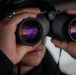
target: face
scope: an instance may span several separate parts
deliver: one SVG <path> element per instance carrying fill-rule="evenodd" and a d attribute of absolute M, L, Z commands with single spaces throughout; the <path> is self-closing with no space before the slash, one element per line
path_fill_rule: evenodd
<path fill-rule="evenodd" d="M 23 58 L 21 62 L 22 65 L 33 66 L 34 67 L 38 65 L 39 65 L 43 58 L 45 54 L 46 50 L 45 44 L 46 40 L 46 39 L 45 37 L 44 39 L 34 46 L 33 47 L 33 51 L 27 53 Z"/>

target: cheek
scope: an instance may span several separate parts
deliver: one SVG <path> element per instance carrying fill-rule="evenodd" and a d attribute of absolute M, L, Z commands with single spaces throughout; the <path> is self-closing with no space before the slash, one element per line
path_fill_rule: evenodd
<path fill-rule="evenodd" d="M 41 43 L 35 46 L 34 45 L 34 49 L 38 49 L 40 51 L 38 53 L 34 55 L 35 54 L 29 53 L 28 53 L 23 57 L 22 62 L 22 63 L 26 65 L 26 64 L 29 65 L 35 66 L 39 65 L 42 60 L 44 56 L 46 51 L 45 42 L 43 40 Z"/>
<path fill-rule="evenodd" d="M 44 47 L 42 51 L 42 56 L 43 58 L 46 52 L 46 47 Z"/>
<path fill-rule="evenodd" d="M 36 56 L 35 56 L 31 54 L 26 54 L 23 59 L 22 61 L 22 65 L 23 64 L 30 66 L 36 66 L 40 64 L 45 54 L 46 50 L 44 47 L 43 50 L 39 51 L 41 52 Z"/>

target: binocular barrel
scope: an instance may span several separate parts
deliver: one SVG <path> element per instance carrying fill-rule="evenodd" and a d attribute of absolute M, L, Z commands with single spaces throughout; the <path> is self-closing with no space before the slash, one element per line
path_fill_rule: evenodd
<path fill-rule="evenodd" d="M 59 40 L 68 41 L 76 41 L 76 20 L 75 16 L 63 13 L 53 12 L 48 13 L 47 16 L 45 12 L 45 14 L 40 14 L 36 17 L 38 18 L 32 19 L 34 18 L 29 18 L 24 20 L 20 23 L 19 24 L 16 31 L 16 35 L 17 43 L 19 44 L 34 45 L 36 44 L 46 36 L 49 36 L 55 38 Z"/>

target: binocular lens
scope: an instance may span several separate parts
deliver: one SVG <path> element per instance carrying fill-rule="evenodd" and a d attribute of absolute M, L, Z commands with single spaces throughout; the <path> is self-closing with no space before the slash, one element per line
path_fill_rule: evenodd
<path fill-rule="evenodd" d="M 32 20 L 28 21 L 30 20 L 25 21 L 23 22 L 19 32 L 21 38 L 23 42 L 28 43 L 29 44 L 30 42 L 30 44 L 35 42 L 39 41 L 39 40 L 41 37 L 41 31 L 39 26 L 38 23 Z"/>
<path fill-rule="evenodd" d="M 76 18 L 71 24 L 70 28 L 70 32 L 72 39 L 76 41 Z"/>

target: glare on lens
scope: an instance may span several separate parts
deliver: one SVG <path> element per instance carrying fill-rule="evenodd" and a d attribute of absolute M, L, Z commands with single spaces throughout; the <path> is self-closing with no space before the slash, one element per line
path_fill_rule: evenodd
<path fill-rule="evenodd" d="M 71 24 L 70 29 L 70 33 L 73 40 L 76 40 L 76 20 L 74 20 Z"/>

